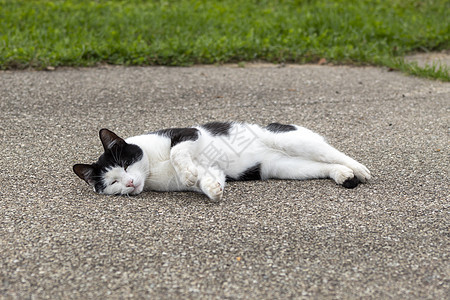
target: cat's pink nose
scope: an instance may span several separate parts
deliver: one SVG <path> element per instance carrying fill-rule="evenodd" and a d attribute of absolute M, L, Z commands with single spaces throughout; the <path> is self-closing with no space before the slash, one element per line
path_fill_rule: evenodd
<path fill-rule="evenodd" d="M 126 187 L 135 187 L 132 179 L 128 181 L 126 185 Z"/>

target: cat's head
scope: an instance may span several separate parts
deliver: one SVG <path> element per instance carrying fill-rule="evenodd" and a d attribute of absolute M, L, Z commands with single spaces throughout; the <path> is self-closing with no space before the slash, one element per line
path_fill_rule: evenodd
<path fill-rule="evenodd" d="M 148 161 L 145 154 L 139 146 L 127 143 L 121 138 L 111 131 L 107 129 L 100 129 L 99 136 L 104 148 L 104 152 L 99 158 L 97 162 L 92 164 L 76 164 L 72 167 L 76 175 L 93 187 L 95 192 L 103 194 L 130 195 L 134 195 L 139 194 L 143 190 L 146 178 L 149 172 L 148 165 Z"/>

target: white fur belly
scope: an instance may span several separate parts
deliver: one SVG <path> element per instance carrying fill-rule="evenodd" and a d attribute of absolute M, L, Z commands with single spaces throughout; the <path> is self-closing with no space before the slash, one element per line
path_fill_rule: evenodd
<path fill-rule="evenodd" d="M 239 144 L 234 144 L 226 139 L 216 139 L 208 143 L 203 143 L 201 149 L 194 158 L 194 161 L 200 166 L 205 169 L 212 168 L 217 168 L 224 172 L 228 177 L 238 178 L 240 174 L 260 163 L 264 160 L 264 156 L 267 151 L 266 147 L 258 140 L 256 139 Z"/>

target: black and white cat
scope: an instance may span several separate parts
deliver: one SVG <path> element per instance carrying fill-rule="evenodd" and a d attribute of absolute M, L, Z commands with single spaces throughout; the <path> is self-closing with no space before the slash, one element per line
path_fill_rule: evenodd
<path fill-rule="evenodd" d="M 185 128 L 176 128 L 166 129 L 128 138 L 124 140 L 108 129 L 101 129 L 99 135 L 105 151 L 95 164 L 77 164 L 73 166 L 74 172 L 94 188 L 95 193 L 108 194 L 137 195 L 144 190 L 167 191 L 191 191 L 202 192 L 214 201 L 221 200 L 226 181 L 234 180 L 299 179 L 332 178 L 336 183 L 348 188 L 354 188 L 361 182 L 366 182 L 370 177 L 370 171 L 363 165 L 327 144 L 323 137 L 305 128 L 295 125 L 283 125 L 275 122 L 264 127 L 252 124 L 232 122 L 212 122 L 200 126 Z"/>

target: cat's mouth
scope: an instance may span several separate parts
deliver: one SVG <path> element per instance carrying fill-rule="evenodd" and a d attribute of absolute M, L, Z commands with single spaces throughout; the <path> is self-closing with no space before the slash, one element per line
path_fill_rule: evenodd
<path fill-rule="evenodd" d="M 143 188 L 141 187 L 144 187 L 140 184 L 137 185 L 133 187 L 130 187 L 130 190 L 125 194 L 132 195 L 136 195 L 140 193 L 141 191 L 142 193 Z"/>

